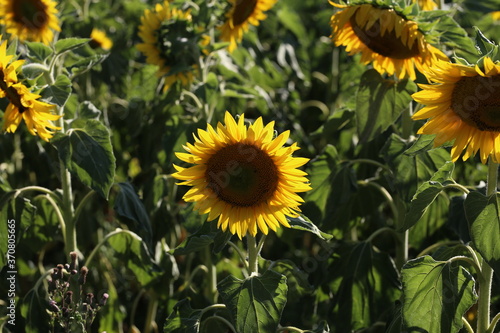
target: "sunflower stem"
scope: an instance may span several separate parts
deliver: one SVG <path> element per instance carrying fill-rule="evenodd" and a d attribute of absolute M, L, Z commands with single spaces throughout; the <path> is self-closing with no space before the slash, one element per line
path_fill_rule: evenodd
<path fill-rule="evenodd" d="M 248 262 L 248 272 L 249 276 L 258 275 L 258 249 L 255 237 L 248 234 L 247 235 L 247 240 Z"/>
<path fill-rule="evenodd" d="M 211 250 L 209 246 L 207 246 L 205 250 L 205 263 L 208 269 L 208 284 L 207 297 L 211 302 L 216 303 L 217 299 L 217 281 L 216 268 L 212 260 L 212 255 Z"/>
<path fill-rule="evenodd" d="M 493 274 L 493 270 L 483 258 L 480 275 L 479 276 L 479 289 L 478 310 L 477 333 L 487 333 L 490 325 L 490 309 L 491 291 Z M 487 196 L 495 195 L 497 191 L 498 173 L 498 163 L 495 163 L 490 156 L 488 164 L 487 189 Z"/>

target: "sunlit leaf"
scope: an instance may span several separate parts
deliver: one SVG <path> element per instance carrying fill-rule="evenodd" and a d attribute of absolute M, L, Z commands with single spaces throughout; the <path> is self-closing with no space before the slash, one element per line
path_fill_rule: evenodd
<path fill-rule="evenodd" d="M 59 54 L 81 47 L 89 42 L 92 39 L 86 38 L 64 38 L 66 39 L 61 39 L 57 41 L 54 47 L 56 52 L 56 54 Z"/>
<path fill-rule="evenodd" d="M 410 261 L 402 268 L 402 276 L 404 300 L 402 311 L 404 323 L 406 330 L 414 332 L 445 332 L 456 333 L 463 327 L 462 316 L 476 301 L 477 297 L 474 287 L 475 280 L 466 269 L 454 262 L 444 261 L 436 261 L 429 256 L 425 256 Z"/>
<path fill-rule="evenodd" d="M 70 80 L 67 76 L 63 75 L 59 75 L 55 80 L 54 84 L 50 85 L 44 89 L 41 93 L 42 98 L 48 102 L 57 105 L 61 107 L 64 106 L 70 95 L 72 90 L 72 85 Z"/>
<path fill-rule="evenodd" d="M 465 210 L 470 229 L 471 238 L 475 247 L 482 256 L 494 270 L 498 276 L 500 273 L 500 244 L 498 236 L 500 233 L 500 219 L 499 215 L 500 211 L 499 205 L 498 196 L 494 195 L 487 197 L 478 192 L 472 192 L 465 198 Z"/>
<path fill-rule="evenodd" d="M 168 317 L 165 322 L 163 329 L 164 333 L 198 333 L 200 329 L 201 316 L 203 314 L 201 310 L 196 310 L 192 309 L 190 303 L 188 299 L 183 299 L 177 303 L 174 307 L 173 311 Z"/>
<path fill-rule="evenodd" d="M 281 315 L 287 300 L 287 291 L 288 289 L 285 276 L 269 270 L 260 276 L 252 276 L 244 280 L 229 276 L 220 282 L 217 286 L 218 291 L 231 314 L 233 323 L 237 331 L 241 333 L 266 333 L 275 331 L 280 321 Z"/>

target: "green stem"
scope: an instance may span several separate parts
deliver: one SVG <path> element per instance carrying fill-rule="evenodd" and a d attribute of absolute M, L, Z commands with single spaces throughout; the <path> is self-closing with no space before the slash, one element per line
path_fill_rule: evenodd
<path fill-rule="evenodd" d="M 65 224 L 65 219 L 60 209 L 60 208 L 55 201 L 51 196 L 47 194 L 48 195 L 43 196 L 52 206 L 55 212 L 60 224 L 61 230 L 63 237 L 66 237 L 67 233 L 66 234 L 67 229 L 66 222 Z M 65 244 L 67 244 L 66 238 L 64 238 Z"/>
<path fill-rule="evenodd" d="M 500 313 L 497 313 L 493 319 L 490 326 L 487 331 L 487 333 L 493 333 L 498 322 L 499 322 L 500 318 Z"/>
<path fill-rule="evenodd" d="M 205 252 L 205 256 L 206 258 L 205 263 L 208 269 L 208 293 L 207 297 L 211 302 L 216 303 L 217 299 L 217 281 L 216 268 L 212 260 L 210 247 L 208 246 L 207 245 Z"/>
<path fill-rule="evenodd" d="M 412 134 L 413 134 L 413 127 L 414 123 L 411 117 L 413 112 L 413 106 L 412 102 L 410 102 L 408 108 L 402 112 L 401 119 L 401 123 L 402 131 L 401 135 L 403 139 L 409 139 Z"/>
<path fill-rule="evenodd" d="M 242 251 L 238 247 L 237 245 L 230 241 L 229 240 L 227 244 L 233 248 L 237 253 L 241 261 L 245 267 L 246 270 L 249 271 L 248 262 L 247 264 L 246 258 Z"/>
<path fill-rule="evenodd" d="M 474 331 L 469 322 L 463 317 L 462 316 L 462 320 L 463 324 L 466 329 L 468 333 L 474 333 Z"/>
<path fill-rule="evenodd" d="M 117 228 L 115 231 L 111 232 L 104 237 L 95 247 L 87 258 L 85 265 L 88 267 L 93 258 L 97 253 L 97 252 L 101 246 L 105 244 L 107 240 L 117 234 L 122 233 L 127 233 L 133 236 L 133 237 L 137 237 L 137 235 L 130 231 L 121 229 L 122 228 Z"/>
<path fill-rule="evenodd" d="M 291 332 L 304 333 L 304 330 L 302 330 L 298 328 L 291 326 L 285 326 L 287 327 L 282 327 L 277 330 L 277 332 Z"/>
<path fill-rule="evenodd" d="M 148 305 L 146 320 L 144 326 L 144 333 L 150 333 L 154 325 L 155 327 L 157 326 L 152 324 L 155 322 L 158 305 L 158 299 L 154 293 L 152 293 L 151 298 Z"/>
<path fill-rule="evenodd" d="M 248 262 L 248 272 L 249 276 L 258 275 L 258 250 L 255 237 L 250 235 L 251 234 L 247 234 L 247 238 Z"/>
<path fill-rule="evenodd" d="M 96 192 L 93 190 L 92 190 L 85 195 L 85 196 L 80 202 L 77 207 L 75 211 L 74 216 L 75 224 L 78 219 L 80 215 L 82 210 L 85 206 L 87 203 Z"/>
<path fill-rule="evenodd" d="M 483 258 L 481 269 L 479 276 L 479 289 L 478 310 L 477 333 L 487 333 L 490 325 L 490 311 L 491 291 L 493 274 L 493 270 Z M 495 195 L 497 191 L 498 171 L 498 163 L 493 162 L 492 158 L 490 156 L 488 164 L 487 191 L 486 195 L 488 196 Z"/>

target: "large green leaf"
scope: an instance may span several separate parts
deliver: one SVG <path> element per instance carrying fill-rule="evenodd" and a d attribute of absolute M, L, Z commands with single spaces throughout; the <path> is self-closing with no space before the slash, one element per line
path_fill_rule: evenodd
<path fill-rule="evenodd" d="M 111 236 L 108 240 L 109 245 L 116 251 L 116 256 L 119 260 L 122 263 L 132 271 L 141 285 L 146 286 L 151 283 L 156 283 L 161 273 L 159 267 L 155 264 L 145 243 L 141 237 L 130 231 L 124 231 Z"/>
<path fill-rule="evenodd" d="M 432 176 L 431 180 L 421 184 L 411 201 L 409 210 L 406 214 L 402 225 L 400 226 L 399 231 L 404 231 L 415 225 L 427 210 L 427 209 L 434 201 L 448 183 L 453 183 L 451 177 L 454 167 L 454 162 L 447 162 Z"/>
<path fill-rule="evenodd" d="M 114 208 L 119 216 L 125 217 L 124 221 L 128 224 L 131 229 L 142 237 L 148 246 L 148 248 L 152 248 L 152 229 L 148 214 L 143 204 L 130 183 L 124 183 L 118 183 L 119 190 L 114 203 Z M 128 223 L 130 221 L 133 223 Z"/>
<path fill-rule="evenodd" d="M 231 314 L 233 323 L 238 333 L 263 333 L 274 332 L 277 328 L 280 321 L 281 315 L 287 300 L 287 290 L 286 277 L 273 271 L 268 270 L 261 276 L 252 276 L 244 280 L 238 279 L 232 276 L 228 276 L 218 284 L 217 288 L 224 302 L 228 308 Z"/>
<path fill-rule="evenodd" d="M 202 313 L 202 310 L 196 310 L 192 308 L 188 299 L 183 299 L 176 304 L 172 312 L 168 317 L 165 322 L 163 329 L 164 333 L 198 333 L 200 329 L 200 325 Z"/>
<path fill-rule="evenodd" d="M 455 262 L 445 261 L 435 261 L 431 256 L 425 256 L 407 262 L 402 270 L 402 277 L 404 298 L 402 311 L 403 319 L 406 331 L 413 332 L 429 332 L 456 333 L 463 327 L 462 316 L 476 301 L 477 297 L 474 287 L 474 278 L 467 270 Z"/>
<path fill-rule="evenodd" d="M 61 107 L 63 107 L 71 94 L 72 88 L 72 84 L 70 80 L 67 76 L 63 75 L 59 75 L 55 80 L 54 84 L 47 86 L 41 93 L 42 98 L 47 101 L 51 103 L 55 104 Z"/>
<path fill-rule="evenodd" d="M 43 63 L 49 56 L 53 54 L 53 50 L 49 47 L 40 42 L 27 42 L 23 43 L 27 46 L 28 52 L 28 57 L 33 59 L 37 61 L 37 62 L 41 62 Z"/>
<path fill-rule="evenodd" d="M 366 142 L 371 140 L 383 132 L 396 121 L 400 115 L 408 106 L 412 100 L 411 95 L 417 91 L 416 85 L 410 80 L 406 80 L 396 81 L 385 79 L 374 69 L 369 69 L 362 75 L 357 95 L 356 106 L 357 127 L 359 136 L 361 142 Z"/>
<path fill-rule="evenodd" d="M 113 183 L 115 171 L 115 159 L 112 148 L 108 129 L 100 122 L 96 120 L 88 120 L 83 128 L 72 129 L 65 134 L 57 134 L 52 141 L 58 150 L 60 159 L 64 162 L 65 166 L 85 184 L 95 190 L 105 198 L 107 198 L 110 188 Z"/>
<path fill-rule="evenodd" d="M 48 302 L 48 297 L 44 287 L 34 288 L 27 292 L 23 299 L 20 301 L 19 306 L 20 312 L 25 321 L 25 327 L 23 327 L 26 332 L 49 332 L 50 329 L 48 324 L 50 320 L 47 310 Z"/>
<path fill-rule="evenodd" d="M 329 287 L 334 296 L 330 303 L 334 312 L 331 318 L 339 332 L 346 332 L 363 328 L 369 327 L 374 323 L 387 311 L 392 309 L 394 302 L 400 297 L 400 286 L 398 273 L 392 260 L 388 254 L 380 252 L 369 242 L 362 242 L 358 243 L 344 243 L 336 250 L 329 268 L 328 277 L 331 281 Z"/>
<path fill-rule="evenodd" d="M 472 192 L 467 197 L 465 201 L 465 207 L 466 215 L 470 228 L 470 234 L 474 245 L 482 256 L 494 270 L 496 275 L 500 276 L 500 244 L 499 240 L 500 230 L 499 205 L 498 196 L 494 195 L 487 197 L 477 192 Z"/>

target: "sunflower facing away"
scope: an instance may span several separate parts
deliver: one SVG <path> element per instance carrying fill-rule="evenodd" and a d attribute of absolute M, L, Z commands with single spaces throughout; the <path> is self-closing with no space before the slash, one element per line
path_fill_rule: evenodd
<path fill-rule="evenodd" d="M 226 22 L 220 27 L 221 31 L 221 38 L 223 41 L 230 42 L 228 49 L 229 53 L 236 49 L 238 43 L 241 42 L 244 32 L 248 31 L 250 24 L 257 26 L 261 23 L 258 23 L 268 17 L 263 13 L 272 8 L 277 1 L 278 0 L 229 0 L 232 5 L 231 10 L 226 15 Z"/>
<path fill-rule="evenodd" d="M 452 160 L 456 161 L 464 151 L 462 158 L 464 161 L 479 151 L 480 157 L 483 165 L 491 155 L 495 162 L 500 162 L 500 64 L 496 64 L 489 58 L 485 56 L 482 69 L 479 65 L 468 66 L 447 62 L 439 62 L 430 72 L 429 77 L 434 84 L 423 84 L 419 85 L 423 90 L 412 95 L 413 99 L 426 106 L 413 115 L 413 120 L 430 119 L 419 129 L 418 134 L 436 134 L 434 145 L 439 146 L 446 142 L 454 140 L 451 152 Z"/>
<path fill-rule="evenodd" d="M 12 37 L 16 37 L 22 41 L 30 41 L 41 42 L 48 45 L 53 39 L 54 35 L 53 31 L 60 31 L 59 21 L 56 15 L 58 11 L 56 8 L 56 2 L 51 0 L 0 0 L 0 23 L 6 26 L 6 32 L 11 34 Z"/>
<path fill-rule="evenodd" d="M 418 2 L 418 4 L 421 10 L 428 11 L 433 10 L 438 8 L 438 4 L 432 0 L 413 0 L 413 2 Z"/>
<path fill-rule="evenodd" d="M 158 77 L 165 77 L 165 89 L 168 89 L 175 82 L 180 81 L 184 87 L 189 84 L 193 79 L 192 71 L 197 68 L 198 60 L 203 51 L 206 40 L 193 23 L 191 15 L 189 11 L 182 11 L 172 7 L 167 0 L 162 4 L 156 4 L 154 10 L 146 9 L 141 19 L 141 25 L 139 28 L 139 36 L 143 42 L 137 45 L 137 49 L 141 51 L 146 57 L 147 63 L 159 66 Z"/>
<path fill-rule="evenodd" d="M 330 22 L 332 29 L 331 37 L 336 46 L 344 45 L 350 56 L 361 52 L 361 60 L 363 64 L 373 63 L 373 67 L 380 73 L 394 74 L 400 79 L 407 77 L 416 80 L 415 66 L 422 74 L 439 59 L 447 60 L 446 56 L 439 50 L 426 42 L 425 37 L 415 22 L 406 19 L 401 16 L 393 9 L 379 8 L 371 4 L 349 5 L 341 5 L 330 2 L 333 6 L 344 9 L 333 15 Z"/>
<path fill-rule="evenodd" d="M 305 172 L 297 169 L 309 160 L 305 158 L 292 157 L 292 153 L 299 148 L 295 143 L 289 147 L 283 147 L 289 136 L 288 130 L 273 139 L 274 129 L 274 121 L 264 126 L 262 118 L 258 118 L 254 123 L 247 128 L 244 122 L 244 115 L 240 116 L 238 122 L 226 111 L 225 118 L 225 125 L 218 123 L 216 130 L 208 124 L 206 131 L 199 129 L 194 144 L 187 143 L 183 148 L 189 153 L 175 153 L 180 160 L 196 165 L 186 168 L 174 165 L 177 171 L 171 176 L 184 181 L 179 184 L 193 186 L 184 196 L 186 202 L 195 202 L 195 208 L 201 214 L 209 214 L 208 221 L 218 218 L 218 227 L 224 231 L 228 229 L 233 234 L 237 234 L 240 239 L 248 233 L 255 237 L 258 228 L 266 235 L 269 228 L 275 231 L 281 225 L 289 227 L 286 216 L 297 216 L 300 210 L 298 207 L 304 200 L 296 193 L 311 190 Z"/>

